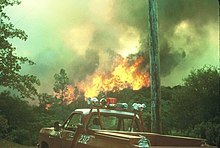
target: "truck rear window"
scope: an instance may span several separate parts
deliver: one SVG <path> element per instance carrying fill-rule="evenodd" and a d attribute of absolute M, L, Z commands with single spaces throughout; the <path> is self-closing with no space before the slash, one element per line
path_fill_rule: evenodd
<path fill-rule="evenodd" d="M 138 127 L 135 119 L 132 127 L 132 124 L 133 119 L 132 117 L 122 116 L 115 116 L 111 114 L 111 115 L 106 114 L 104 115 L 100 115 L 100 118 L 97 114 L 93 114 L 89 121 L 88 127 L 89 129 L 108 130 L 126 131 L 138 131 Z"/>

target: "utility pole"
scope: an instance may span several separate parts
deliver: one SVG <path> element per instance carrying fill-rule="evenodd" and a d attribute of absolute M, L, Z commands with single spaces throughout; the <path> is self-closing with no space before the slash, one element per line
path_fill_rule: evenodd
<path fill-rule="evenodd" d="M 1 26 L 1 21 L 2 13 L 0 10 L 0 24 Z"/>
<path fill-rule="evenodd" d="M 150 48 L 149 52 L 150 60 L 150 75 L 151 99 L 151 132 L 161 133 L 161 129 L 160 112 L 160 100 L 161 96 L 160 87 L 160 52 L 158 44 L 158 15 L 157 4 L 156 0 L 149 0 L 149 41 Z"/>

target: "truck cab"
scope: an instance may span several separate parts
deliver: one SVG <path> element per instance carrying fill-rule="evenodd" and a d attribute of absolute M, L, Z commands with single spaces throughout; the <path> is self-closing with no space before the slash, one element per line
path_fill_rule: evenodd
<path fill-rule="evenodd" d="M 80 148 L 83 145 L 87 145 L 87 148 L 90 144 L 92 140 L 93 142 L 99 134 L 103 135 L 114 136 L 112 135 L 108 135 L 109 132 L 116 133 L 122 137 L 130 138 L 136 138 L 138 142 L 142 138 L 139 136 L 135 136 L 129 135 L 126 137 L 124 133 L 120 135 L 120 132 L 143 132 L 143 128 L 141 126 L 140 119 L 138 115 L 132 112 L 128 112 L 119 110 L 105 109 L 77 109 L 73 111 L 63 124 L 55 122 L 54 127 L 46 128 L 42 128 L 40 132 L 39 143 L 39 147 L 44 148 L 52 147 L 55 148 L 70 148 L 74 146 L 73 142 L 78 130 L 81 128 L 83 134 L 76 138 L 77 141 L 75 145 Z"/>

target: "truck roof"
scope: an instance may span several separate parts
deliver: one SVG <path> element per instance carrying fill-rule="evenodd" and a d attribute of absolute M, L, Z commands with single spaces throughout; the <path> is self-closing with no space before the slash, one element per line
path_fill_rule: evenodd
<path fill-rule="evenodd" d="M 98 110 L 102 113 L 108 113 L 117 114 L 130 116 L 134 116 L 134 113 L 132 112 L 119 110 L 107 109 L 100 109 Z M 87 108 L 85 109 L 77 109 L 74 111 L 82 112 L 84 114 L 89 114 L 91 109 Z M 97 109 L 93 109 L 92 112 L 97 112 Z"/>

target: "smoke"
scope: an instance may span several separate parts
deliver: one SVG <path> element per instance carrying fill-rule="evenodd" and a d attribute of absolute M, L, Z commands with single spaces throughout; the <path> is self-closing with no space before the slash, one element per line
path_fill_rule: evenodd
<path fill-rule="evenodd" d="M 22 0 L 22 4 L 7 10 L 15 26 L 24 30 L 29 36 L 28 41 L 24 43 L 15 40 L 15 46 L 19 49 L 17 53 L 28 57 L 38 64 L 31 68 L 25 68 L 25 70 L 38 76 L 41 81 L 40 91 L 51 91 L 54 83 L 53 76 L 56 72 L 57 74 L 62 67 L 66 70 L 68 75 L 73 82 L 83 80 L 86 76 L 91 74 L 98 68 L 109 72 L 115 57 L 119 55 L 126 57 L 134 58 L 138 56 L 143 56 L 145 60 L 141 68 L 147 68 L 149 61 L 148 48 L 148 0 L 85 0 L 81 1 L 77 0 L 56 1 L 50 0 Z M 218 38 L 217 40 L 218 32 L 218 2 L 215 0 L 158 0 L 159 32 L 159 39 L 161 54 L 161 68 L 162 84 L 167 85 L 175 85 L 181 82 L 182 77 L 186 76 L 192 67 L 202 66 L 205 64 L 218 64 Z"/>
<path fill-rule="evenodd" d="M 161 62 L 161 75 L 165 77 L 164 81 L 167 82 L 168 80 L 170 84 L 174 83 L 177 77 L 183 77 L 187 75 L 192 68 L 200 68 L 205 64 L 213 64 L 218 65 L 218 30 L 218 1 L 214 0 L 210 1 L 202 0 L 186 0 L 188 1 L 180 0 L 177 1 L 173 0 L 164 1 L 160 0 L 158 4 L 159 12 L 159 24 L 160 34 Z M 210 38 L 213 38 L 212 42 L 210 42 Z M 214 33 L 214 29 L 216 32 Z"/>

